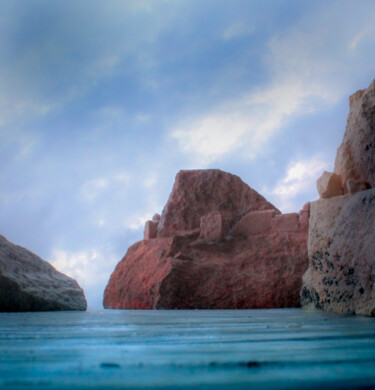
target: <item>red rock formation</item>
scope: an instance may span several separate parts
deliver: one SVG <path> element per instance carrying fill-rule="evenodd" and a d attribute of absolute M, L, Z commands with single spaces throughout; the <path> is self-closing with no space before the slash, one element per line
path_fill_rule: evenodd
<path fill-rule="evenodd" d="M 183 171 L 178 174 L 172 193 L 162 215 L 157 238 L 144 240 L 133 245 L 117 266 L 111 277 L 104 294 L 103 307 L 125 309 L 215 309 L 294 307 L 299 306 L 299 294 L 302 283 L 301 277 L 307 267 L 307 234 L 305 226 L 299 224 L 299 214 L 281 216 L 278 210 L 236 176 L 217 170 L 201 171 Z"/>
<path fill-rule="evenodd" d="M 212 212 L 220 212 L 223 219 L 223 231 L 225 235 L 245 214 L 251 211 L 272 209 L 277 210 L 274 206 L 265 200 L 266 199 L 252 189 L 237 176 L 218 170 L 202 170 L 180 171 L 176 177 L 172 192 L 162 214 L 161 220 L 158 226 L 158 237 L 169 237 L 175 235 L 177 231 L 183 231 L 201 227 L 200 226 L 201 217 Z"/>
<path fill-rule="evenodd" d="M 335 187 L 334 197 L 319 200 L 311 203 L 308 246 L 309 267 L 303 278 L 303 288 L 301 294 L 301 305 L 306 306 L 314 306 L 329 311 L 341 313 L 375 316 L 375 188 L 368 189 L 375 186 L 375 79 L 367 90 L 359 91 L 350 97 L 350 111 L 344 137 L 336 156 L 335 171 L 341 178 L 341 184 L 347 194 L 341 197 L 335 183 L 328 184 L 329 180 L 324 180 L 326 187 Z M 331 175 L 326 175 L 326 179 L 332 179 Z"/>

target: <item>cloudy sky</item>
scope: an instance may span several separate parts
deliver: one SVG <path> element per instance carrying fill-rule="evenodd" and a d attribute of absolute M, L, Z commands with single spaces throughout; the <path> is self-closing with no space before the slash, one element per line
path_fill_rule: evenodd
<path fill-rule="evenodd" d="M 217 168 L 236 174 L 284 212 L 298 211 L 305 202 L 318 198 L 314 183 L 323 170 L 332 170 L 335 154 L 344 133 L 350 93 L 367 87 L 375 76 L 375 1 L 369 0 L 88 0 L 0 0 L 0 233 L 13 242 L 28 248 L 76 279 L 85 290 L 90 306 L 101 306 L 103 290 L 113 269 L 131 244 L 142 239 L 144 222 L 162 209 L 168 198 L 176 174 L 180 169 Z"/>

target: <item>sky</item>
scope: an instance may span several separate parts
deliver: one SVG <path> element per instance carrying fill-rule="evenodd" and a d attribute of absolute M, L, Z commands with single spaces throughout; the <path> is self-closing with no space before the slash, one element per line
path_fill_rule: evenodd
<path fill-rule="evenodd" d="M 111 273 L 130 245 L 142 239 L 144 223 L 156 213 L 161 213 L 171 191 L 176 173 L 182 169 L 216 168 L 235 174 L 284 212 L 296 212 L 308 201 L 317 199 L 316 181 L 324 170 L 332 171 L 336 152 L 345 131 L 349 95 L 368 86 L 375 77 L 375 2 L 370 0 L 36 0 L 0 0 L 0 233 L 13 242 L 31 250 L 77 281 L 84 288 L 89 306 L 101 306 L 103 292 Z"/>

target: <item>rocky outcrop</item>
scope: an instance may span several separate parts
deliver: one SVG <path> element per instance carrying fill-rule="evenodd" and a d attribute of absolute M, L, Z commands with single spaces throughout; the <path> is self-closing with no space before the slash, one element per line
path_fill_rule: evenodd
<path fill-rule="evenodd" d="M 317 181 L 317 188 L 320 198 L 328 198 L 343 195 L 343 189 L 341 181 L 341 175 L 334 173 L 324 171 L 321 177 Z"/>
<path fill-rule="evenodd" d="M 335 165 L 335 173 L 329 174 L 325 172 L 317 184 L 321 199 L 311 203 L 308 245 L 309 267 L 303 278 L 303 286 L 301 294 L 301 306 L 314 306 L 328 311 L 375 316 L 375 188 L 375 156 L 375 80 L 367 90 L 359 91 L 350 98 L 350 112 L 343 141 L 337 153 Z M 341 188 L 337 185 L 340 178 Z"/>
<path fill-rule="evenodd" d="M 357 193 L 353 196 L 348 195 L 327 199 L 322 199 L 311 203 L 311 211 L 308 248 L 310 263 L 308 270 L 304 276 L 304 283 L 301 295 L 301 304 L 305 306 L 312 305 L 325 310 L 348 314 L 375 315 L 375 188 Z"/>
<path fill-rule="evenodd" d="M 301 278 L 307 267 L 307 230 L 306 217 L 309 212 L 308 207 L 299 214 L 281 214 L 276 208 L 236 176 L 217 170 L 197 170 L 193 171 L 182 171 L 178 174 L 170 197 L 161 217 L 147 222 L 144 240 L 133 245 L 116 267 L 105 290 L 103 303 L 105 308 L 132 309 L 221 309 L 291 307 L 299 306 L 299 294 L 302 283 Z M 150 221 L 158 233 L 154 239 L 150 234 Z"/>
<path fill-rule="evenodd" d="M 158 225 L 157 237 L 169 237 L 174 235 L 179 231 L 186 231 L 199 227 L 202 216 L 206 215 L 213 212 L 220 212 L 222 218 L 223 228 L 226 232 L 248 212 L 258 210 L 276 209 L 272 204 L 242 181 L 238 176 L 226 173 L 219 170 L 212 169 L 210 170 L 202 170 L 180 171 L 177 176 L 171 194 L 162 214 L 160 222 Z"/>
<path fill-rule="evenodd" d="M 29 250 L 13 244 L 4 237 L 0 235 L 0 311 L 5 312 L 36 311 L 69 310 L 86 310 L 87 306 L 83 291 L 78 285 L 76 281 L 57 271 L 48 263 L 40 258 Z"/>
<path fill-rule="evenodd" d="M 350 112 L 348 117 L 346 129 L 342 143 L 338 150 L 335 162 L 334 172 L 341 176 L 342 184 L 345 191 L 347 180 L 353 180 L 363 185 L 367 188 L 371 188 L 375 187 L 375 79 L 367 89 L 358 91 L 350 97 Z"/>

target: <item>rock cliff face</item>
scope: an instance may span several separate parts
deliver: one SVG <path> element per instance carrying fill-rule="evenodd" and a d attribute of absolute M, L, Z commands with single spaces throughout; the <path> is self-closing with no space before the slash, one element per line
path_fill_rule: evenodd
<path fill-rule="evenodd" d="M 343 141 L 338 150 L 335 165 L 335 173 L 324 173 L 317 183 L 321 199 L 311 203 L 310 225 L 308 243 L 309 267 L 303 278 L 303 286 L 301 294 L 301 306 L 314 306 L 328 311 L 375 316 L 375 120 L 375 80 L 366 90 L 356 92 L 350 99 L 350 111 Z M 341 183 L 341 189 L 337 182 Z"/>
<path fill-rule="evenodd" d="M 237 176 L 223 172 L 219 170 L 194 170 L 190 171 L 180 171 L 176 178 L 172 192 L 164 209 L 160 222 L 157 227 L 158 237 L 169 237 L 174 235 L 179 231 L 185 231 L 200 227 L 201 217 L 213 212 L 219 212 L 222 217 L 223 228 L 226 232 L 243 216 L 249 212 L 255 210 L 276 209 L 273 205 L 268 202 L 260 195 L 246 184 Z"/>
<path fill-rule="evenodd" d="M 348 117 L 346 129 L 342 143 L 338 150 L 335 162 L 335 173 L 341 175 L 342 183 L 345 191 L 347 190 L 346 183 L 350 180 L 355 181 L 364 187 L 362 189 L 375 188 L 375 79 L 367 89 L 358 91 L 350 97 L 350 112 Z"/>
<path fill-rule="evenodd" d="M 87 306 L 83 291 L 78 285 L 76 281 L 57 271 L 49 264 L 28 250 L 19 246 L 13 244 L 4 237 L 0 235 L 0 311 L 5 312 L 32 311 L 73 310 L 86 310 Z"/>
<path fill-rule="evenodd" d="M 147 221 L 145 228 L 145 240 L 134 244 L 116 267 L 105 290 L 103 303 L 105 308 L 132 309 L 225 309 L 248 308 L 299 307 L 299 294 L 302 282 L 301 278 L 308 265 L 307 252 L 308 205 L 299 213 L 281 215 L 275 207 L 235 176 L 218 170 L 198 170 L 194 171 L 181 171 L 177 176 L 172 192 L 161 216 L 155 215 L 152 221 Z"/>

